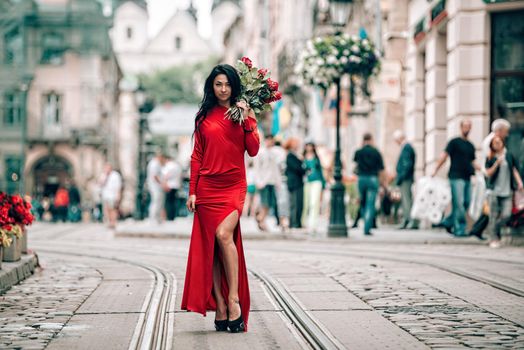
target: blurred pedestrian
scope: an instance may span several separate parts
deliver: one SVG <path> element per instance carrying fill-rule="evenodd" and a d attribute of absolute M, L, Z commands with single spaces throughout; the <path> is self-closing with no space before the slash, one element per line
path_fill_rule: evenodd
<path fill-rule="evenodd" d="M 371 230 L 375 216 L 375 204 L 376 198 L 379 188 L 379 177 L 384 169 L 383 159 L 380 153 L 373 145 L 373 139 L 371 133 L 365 133 L 363 137 L 363 147 L 357 150 L 354 156 L 354 160 L 357 164 L 358 170 L 358 185 L 361 201 L 364 200 L 364 204 L 361 205 L 361 215 L 364 219 L 364 235 L 372 235 Z"/>
<path fill-rule="evenodd" d="M 325 185 L 325 182 L 319 157 L 317 153 L 315 144 L 312 142 L 307 142 L 303 154 L 303 161 L 305 170 L 306 180 L 304 187 L 304 205 L 302 219 L 306 226 L 312 233 L 316 233 L 318 222 L 318 218 L 320 214 L 320 210 L 322 191 Z"/>
<path fill-rule="evenodd" d="M 491 133 L 483 140 L 482 145 L 480 163 L 484 175 L 486 175 L 486 166 L 485 168 L 486 161 L 491 155 L 491 142 L 495 136 L 502 138 L 500 139 L 505 143 L 507 136 L 508 136 L 511 125 L 507 120 L 500 118 L 495 120 L 491 124 Z M 481 213 L 473 225 L 469 235 L 475 236 L 483 240 L 482 234 L 484 230 L 489 222 L 489 216 Z M 484 190 L 486 188 L 486 184 L 483 186 L 476 184 L 482 192 L 477 192 L 477 202 L 476 206 L 480 212 L 486 203 L 489 207 L 489 199 Z M 507 152 L 505 146 L 503 152 Z M 484 179 L 479 179 L 479 181 L 484 181 Z"/>
<path fill-rule="evenodd" d="M 165 193 L 165 202 L 166 220 L 174 220 L 177 215 L 177 193 L 181 190 L 182 182 L 182 168 L 180 164 L 171 157 L 168 156 L 162 169 L 162 176 L 163 186 Z"/>
<path fill-rule="evenodd" d="M 287 187 L 289 192 L 290 204 L 290 228 L 302 228 L 303 196 L 304 198 L 304 183 L 303 179 L 306 172 L 301 159 L 300 160 L 297 153 L 298 151 L 299 141 L 295 138 L 289 138 L 285 144 L 285 149 L 287 150 L 286 165 L 286 169 Z"/>
<path fill-rule="evenodd" d="M 244 204 L 243 213 L 242 215 L 248 217 L 255 213 L 256 203 L 256 188 L 255 181 L 256 177 L 255 173 L 254 162 L 252 158 L 247 157 L 246 166 L 246 175 L 247 189 L 246 198 Z"/>
<path fill-rule="evenodd" d="M 404 133 L 400 130 L 396 130 L 393 134 L 393 138 L 401 148 L 400 154 L 397 162 L 395 184 L 400 188 L 400 198 L 403 215 L 403 221 L 400 227 L 402 229 L 418 229 L 418 221 L 411 219 L 410 215 L 413 202 L 412 193 L 412 187 L 414 179 L 416 156 L 415 151 L 411 144 L 407 142 Z"/>
<path fill-rule="evenodd" d="M 451 213 L 441 224 L 449 233 L 453 233 L 457 237 L 466 237 L 466 212 L 470 203 L 470 195 L 471 189 L 470 178 L 474 173 L 475 169 L 480 170 L 480 168 L 475 161 L 475 146 L 467 139 L 472 127 L 472 122 L 468 119 L 463 119 L 460 124 L 461 135 L 450 140 L 445 149 L 437 161 L 436 167 L 432 175 L 433 178 L 449 156 L 451 163 L 448 175 L 451 187 L 452 201 L 452 209 Z"/>
<path fill-rule="evenodd" d="M 43 217 L 45 210 L 40 200 L 34 196 L 33 196 L 30 201 L 31 205 L 31 211 L 37 221 L 43 220 Z"/>
<path fill-rule="evenodd" d="M 274 139 L 272 135 L 267 135 L 265 138 L 265 147 L 261 148 L 255 162 L 256 185 L 260 196 L 260 204 L 256 218 L 260 230 L 267 231 L 267 227 L 265 219 L 272 208 L 278 226 L 280 226 L 279 208 L 278 207 L 276 192 L 276 188 L 280 185 L 281 179 L 281 175 L 279 167 L 279 158 L 277 152 L 274 148 Z"/>
<path fill-rule="evenodd" d="M 104 172 L 99 179 L 93 176 L 88 179 L 87 184 L 87 206 L 90 210 L 91 220 L 95 222 L 103 222 L 103 208 L 101 192 L 102 190 L 102 185 L 105 180 L 106 176 Z"/>
<path fill-rule="evenodd" d="M 250 301 L 248 280 L 241 235 L 239 217 L 241 213 L 246 192 L 246 185 L 244 156 L 246 152 L 252 157 L 257 154 L 260 143 L 255 114 L 245 102 L 236 102 L 241 90 L 240 77 L 234 67 L 225 64 L 214 67 L 204 86 L 204 96 L 195 120 L 194 145 L 191 161 L 190 195 L 186 203 L 188 210 L 195 213 L 181 309 L 205 314 L 209 310 L 215 310 L 215 327 L 217 331 L 243 332 L 247 329 Z M 225 114 L 234 103 L 243 110 L 245 120 L 241 125 L 225 118 Z"/>
<path fill-rule="evenodd" d="M 150 194 L 149 216 L 148 217 L 151 223 L 159 223 L 162 221 L 165 199 L 165 193 L 162 184 L 162 168 L 165 163 L 165 158 L 161 151 L 157 151 L 154 157 L 149 162 L 147 165 L 147 170 L 146 181 L 148 190 Z"/>
<path fill-rule="evenodd" d="M 277 204 L 279 219 L 279 226 L 282 231 L 286 231 L 289 227 L 290 206 L 289 201 L 289 193 L 287 189 L 285 172 L 286 166 L 286 158 L 287 154 L 286 150 L 282 147 L 280 141 L 276 140 L 273 149 L 273 153 L 275 154 L 278 167 L 280 174 L 280 180 L 275 187 L 275 191 L 277 200 Z"/>
<path fill-rule="evenodd" d="M 81 221 L 82 217 L 81 202 L 81 197 L 80 192 L 74 181 L 75 180 L 70 180 L 68 184 L 68 191 L 70 203 L 68 211 L 68 217 L 69 221 L 73 222 L 77 222 Z"/>
<path fill-rule="evenodd" d="M 104 220 L 111 229 L 115 228 L 118 218 L 118 211 L 122 190 L 122 178 L 119 172 L 113 169 L 112 165 L 109 163 L 105 163 L 101 184 L 101 196 L 104 216 Z"/>
<path fill-rule="evenodd" d="M 68 192 L 66 188 L 61 184 L 60 184 L 55 194 L 54 201 L 54 210 L 53 221 L 58 221 L 67 222 L 67 217 L 68 209 L 70 201 Z"/>
<path fill-rule="evenodd" d="M 505 147 L 503 139 L 498 136 L 494 136 L 490 143 L 490 153 L 485 163 L 487 179 L 488 196 L 490 205 L 490 218 L 487 230 L 490 238 L 490 247 L 496 248 L 500 247 L 500 236 L 501 227 L 503 227 L 511 216 L 512 202 L 512 191 L 523 189 L 523 184 L 517 166 L 516 160 L 510 152 L 505 151 Z"/>

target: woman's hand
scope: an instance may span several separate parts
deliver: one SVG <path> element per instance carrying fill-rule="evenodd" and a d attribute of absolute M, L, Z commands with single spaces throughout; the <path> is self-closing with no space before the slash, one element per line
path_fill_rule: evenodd
<path fill-rule="evenodd" d="M 186 200 L 186 206 L 189 212 L 195 212 L 196 210 L 196 195 L 190 195 L 188 198 L 187 202 Z"/>
<path fill-rule="evenodd" d="M 254 113 L 251 112 L 253 111 L 250 107 L 246 101 L 243 100 L 236 102 L 236 106 L 242 109 L 243 113 L 243 115 L 247 117 L 248 116 L 254 117 Z"/>

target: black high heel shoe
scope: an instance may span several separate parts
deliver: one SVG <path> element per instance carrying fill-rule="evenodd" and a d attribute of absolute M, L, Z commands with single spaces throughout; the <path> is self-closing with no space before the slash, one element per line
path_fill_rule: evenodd
<path fill-rule="evenodd" d="M 229 312 L 227 312 L 226 315 L 227 318 L 223 320 L 214 320 L 215 328 L 216 331 L 219 332 L 224 332 L 228 330 L 228 322 Z"/>
<path fill-rule="evenodd" d="M 228 318 L 228 326 L 229 330 L 231 333 L 235 333 L 244 332 L 245 330 L 245 324 L 241 313 L 238 319 L 230 321 Z M 239 305 L 240 306 L 241 305 L 237 302 Z"/>
<path fill-rule="evenodd" d="M 228 319 L 224 319 L 226 320 L 215 320 L 214 322 L 215 326 L 215 330 L 218 332 L 224 332 L 228 330 Z"/>

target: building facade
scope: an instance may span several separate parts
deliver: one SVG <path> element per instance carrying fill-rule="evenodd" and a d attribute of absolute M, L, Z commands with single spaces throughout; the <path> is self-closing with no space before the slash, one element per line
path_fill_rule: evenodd
<path fill-rule="evenodd" d="M 411 0 L 408 7 L 408 22 L 410 37 L 408 41 L 406 67 L 406 115 L 405 124 L 408 137 L 414 142 L 418 157 L 417 169 L 424 175 L 433 171 L 437 158 L 444 148 L 447 141 L 458 134 L 460 121 L 468 117 L 473 123 L 471 138 L 476 147 L 480 148 L 482 139 L 488 134 L 491 121 L 497 118 L 505 118 L 511 122 L 512 127 L 507 146 L 512 152 L 517 153 L 524 135 L 524 62 L 522 58 L 524 45 L 524 1 L 484 0 L 441 0 L 437 1 Z"/>
<path fill-rule="evenodd" d="M 72 180 L 82 189 L 86 188 L 88 181 L 99 176 L 104 162 L 108 160 L 119 165 L 118 149 L 119 141 L 114 132 L 119 127 L 118 84 L 121 74 L 107 33 L 111 23 L 111 17 L 104 16 L 101 2 L 69 0 L 60 1 L 44 0 L 34 1 L 14 2 L 4 14 L 2 47 L 3 59 L 0 67 L 2 74 L 11 74 L 11 87 L 2 85 L 2 131 L 0 153 L 3 169 L 7 181 L 0 182 L 2 190 L 27 192 L 38 197 L 53 196 L 58 186 Z M 24 186 L 13 186 L 14 172 L 13 162 L 20 165 L 19 181 L 23 181 Z M 17 88 L 19 92 L 18 97 L 12 97 Z M 6 12 L 11 19 L 8 26 Z"/>
<path fill-rule="evenodd" d="M 121 1 L 115 11 L 114 24 L 110 34 L 118 61 L 124 73 L 129 74 L 151 73 L 157 70 L 169 68 L 176 65 L 197 63 L 208 59 L 213 56 L 218 57 L 223 53 L 223 37 L 224 33 L 238 15 L 240 10 L 235 1 L 215 1 L 211 15 L 213 28 L 211 40 L 202 37 L 199 33 L 197 27 L 197 13 L 191 1 L 189 8 L 185 10 L 177 10 L 158 33 L 152 37 L 148 31 L 148 24 L 149 18 L 147 8 L 143 1 L 131 0 Z"/>

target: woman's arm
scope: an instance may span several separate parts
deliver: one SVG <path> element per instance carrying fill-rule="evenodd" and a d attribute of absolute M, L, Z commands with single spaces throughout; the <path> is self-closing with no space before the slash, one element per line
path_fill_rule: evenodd
<path fill-rule="evenodd" d="M 520 176 L 518 169 L 515 167 L 513 167 L 513 174 L 517 182 L 517 190 L 522 190 L 524 188 L 522 178 Z"/>
<path fill-rule="evenodd" d="M 492 177 L 496 171 L 503 160 L 505 158 L 501 157 L 498 157 L 493 163 L 493 157 L 486 160 L 486 173 L 487 177 Z"/>
<path fill-rule="evenodd" d="M 203 157 L 203 143 L 201 135 L 199 131 L 196 131 L 194 135 L 194 146 L 193 151 L 191 156 L 190 167 L 189 195 L 196 195 L 196 186 L 198 181 L 201 164 Z"/>
<path fill-rule="evenodd" d="M 250 109 L 247 117 L 243 124 L 244 132 L 244 142 L 248 155 L 252 157 L 256 156 L 259 150 L 260 146 L 260 137 L 258 132 L 257 123 L 254 112 Z"/>

